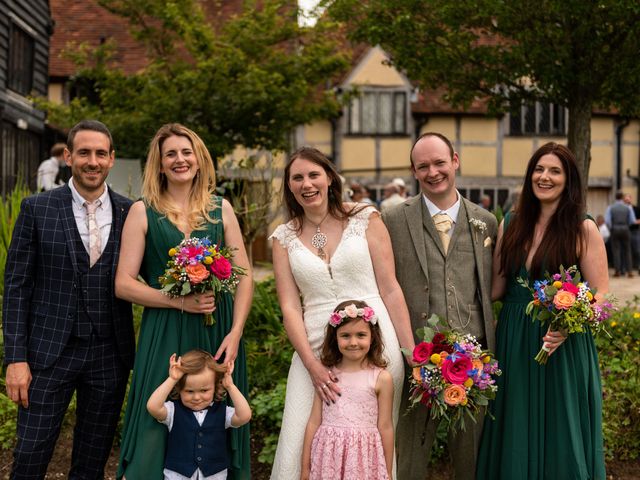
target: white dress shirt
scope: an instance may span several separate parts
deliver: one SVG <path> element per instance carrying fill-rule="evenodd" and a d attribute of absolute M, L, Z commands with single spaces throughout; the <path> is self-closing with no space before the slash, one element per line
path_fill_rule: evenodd
<path fill-rule="evenodd" d="M 65 183 L 56 183 L 55 181 L 59 172 L 60 164 L 56 157 L 51 157 L 40 164 L 37 170 L 37 185 L 38 191 L 48 191 L 63 185 Z"/>
<path fill-rule="evenodd" d="M 100 253 L 102 254 L 108 242 L 113 219 L 113 212 L 107 185 L 105 184 L 104 192 L 99 197 L 101 204 L 96 211 L 96 219 L 101 235 Z M 71 178 L 68 184 L 72 192 L 73 204 L 73 210 L 77 228 L 87 253 L 89 253 L 89 231 L 87 210 L 84 205 L 86 199 L 83 198 L 76 189 L 73 182 L 73 178 Z"/>

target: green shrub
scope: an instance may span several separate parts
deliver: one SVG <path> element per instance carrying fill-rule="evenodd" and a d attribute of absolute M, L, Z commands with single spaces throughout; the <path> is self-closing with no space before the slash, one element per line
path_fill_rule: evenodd
<path fill-rule="evenodd" d="M 256 394 L 251 400 L 251 406 L 253 411 L 252 430 L 252 434 L 260 439 L 262 443 L 262 448 L 258 456 L 258 462 L 272 464 L 274 460 L 282 419 L 285 401 L 286 385 L 286 378 L 283 378 L 270 390 Z"/>
<path fill-rule="evenodd" d="M 603 385 L 603 428 L 606 459 L 631 460 L 640 458 L 640 297 L 636 296 L 626 307 L 619 310 L 609 319 L 607 329 L 613 338 L 600 334 L 596 340 L 598 346 Z"/>
<path fill-rule="evenodd" d="M 273 276 L 255 284 L 254 296 L 251 310 L 248 316 L 243 336 L 245 343 L 247 357 L 249 384 L 252 390 L 264 391 L 274 387 L 280 380 L 287 377 L 293 351 L 283 326 L 282 314 L 278 303 Z"/>
<path fill-rule="evenodd" d="M 270 277 L 263 281 L 255 284 L 253 303 L 246 324 L 243 337 L 245 341 L 250 390 L 250 401 L 254 415 L 252 422 L 252 435 L 262 441 L 262 449 L 259 454 L 258 461 L 272 464 L 280 430 L 285 397 L 286 381 L 293 350 L 282 324 L 282 316 L 277 297 L 274 278 Z"/>

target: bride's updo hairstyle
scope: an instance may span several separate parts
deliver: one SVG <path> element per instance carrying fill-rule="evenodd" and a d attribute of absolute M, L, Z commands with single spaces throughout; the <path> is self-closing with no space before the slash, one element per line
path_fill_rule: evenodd
<path fill-rule="evenodd" d="M 348 212 L 342 200 L 343 189 L 342 188 L 342 181 L 333 163 L 320 151 L 314 147 L 303 146 L 292 153 L 284 170 L 283 195 L 283 203 L 287 211 L 288 216 L 288 220 L 293 220 L 299 232 L 302 228 L 302 218 L 304 215 L 304 208 L 299 204 L 289 186 L 291 166 L 296 159 L 302 159 L 307 160 L 323 168 L 327 175 L 330 182 L 328 189 L 328 203 L 329 213 L 334 217 L 340 219 L 345 219 L 353 215 L 365 207 L 352 208 Z"/>

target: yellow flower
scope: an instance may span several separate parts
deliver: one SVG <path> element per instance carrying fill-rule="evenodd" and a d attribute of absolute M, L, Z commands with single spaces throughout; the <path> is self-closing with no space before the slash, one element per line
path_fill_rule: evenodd
<path fill-rule="evenodd" d="M 467 378 L 463 384 L 466 388 L 470 388 L 473 384 L 473 380 L 471 378 Z"/>
<path fill-rule="evenodd" d="M 462 406 L 466 406 L 468 402 L 468 400 L 469 399 L 465 398 L 461 401 L 460 405 Z"/>
<path fill-rule="evenodd" d="M 586 295 L 589 301 L 591 301 L 593 298 L 593 294 L 589 291 L 588 290 Z"/>
<path fill-rule="evenodd" d="M 558 289 L 562 287 L 562 282 L 558 281 L 554 281 L 552 285 L 554 285 L 552 286 Z"/>
<path fill-rule="evenodd" d="M 441 356 L 439 354 L 435 353 L 431 355 L 430 360 L 433 364 L 438 365 L 440 365 L 441 364 L 443 360 Z"/>
<path fill-rule="evenodd" d="M 169 256 L 172 257 L 176 255 L 177 254 L 177 250 L 175 248 L 171 248 L 168 253 L 169 253 Z"/>
<path fill-rule="evenodd" d="M 616 321 L 612 321 L 611 324 L 610 324 L 612 328 L 616 326 L 617 324 L 617 322 Z"/>
<path fill-rule="evenodd" d="M 635 319 L 640 319 L 640 312 L 634 312 L 633 317 Z"/>
<path fill-rule="evenodd" d="M 204 259 L 204 263 L 207 265 L 209 265 L 213 263 L 213 260 L 211 256 L 206 256 Z"/>
<path fill-rule="evenodd" d="M 482 358 L 483 363 L 489 363 L 491 359 L 489 355 L 484 355 Z"/>

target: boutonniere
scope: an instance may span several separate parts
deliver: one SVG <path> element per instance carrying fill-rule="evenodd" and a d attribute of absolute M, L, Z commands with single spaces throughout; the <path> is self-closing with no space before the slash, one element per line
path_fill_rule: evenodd
<path fill-rule="evenodd" d="M 476 235 L 476 241 L 477 239 L 477 232 L 481 233 L 482 234 L 487 231 L 487 226 L 485 222 L 479 219 L 475 218 L 471 218 L 470 217 L 469 222 L 473 227 L 474 228 L 474 232 Z"/>

